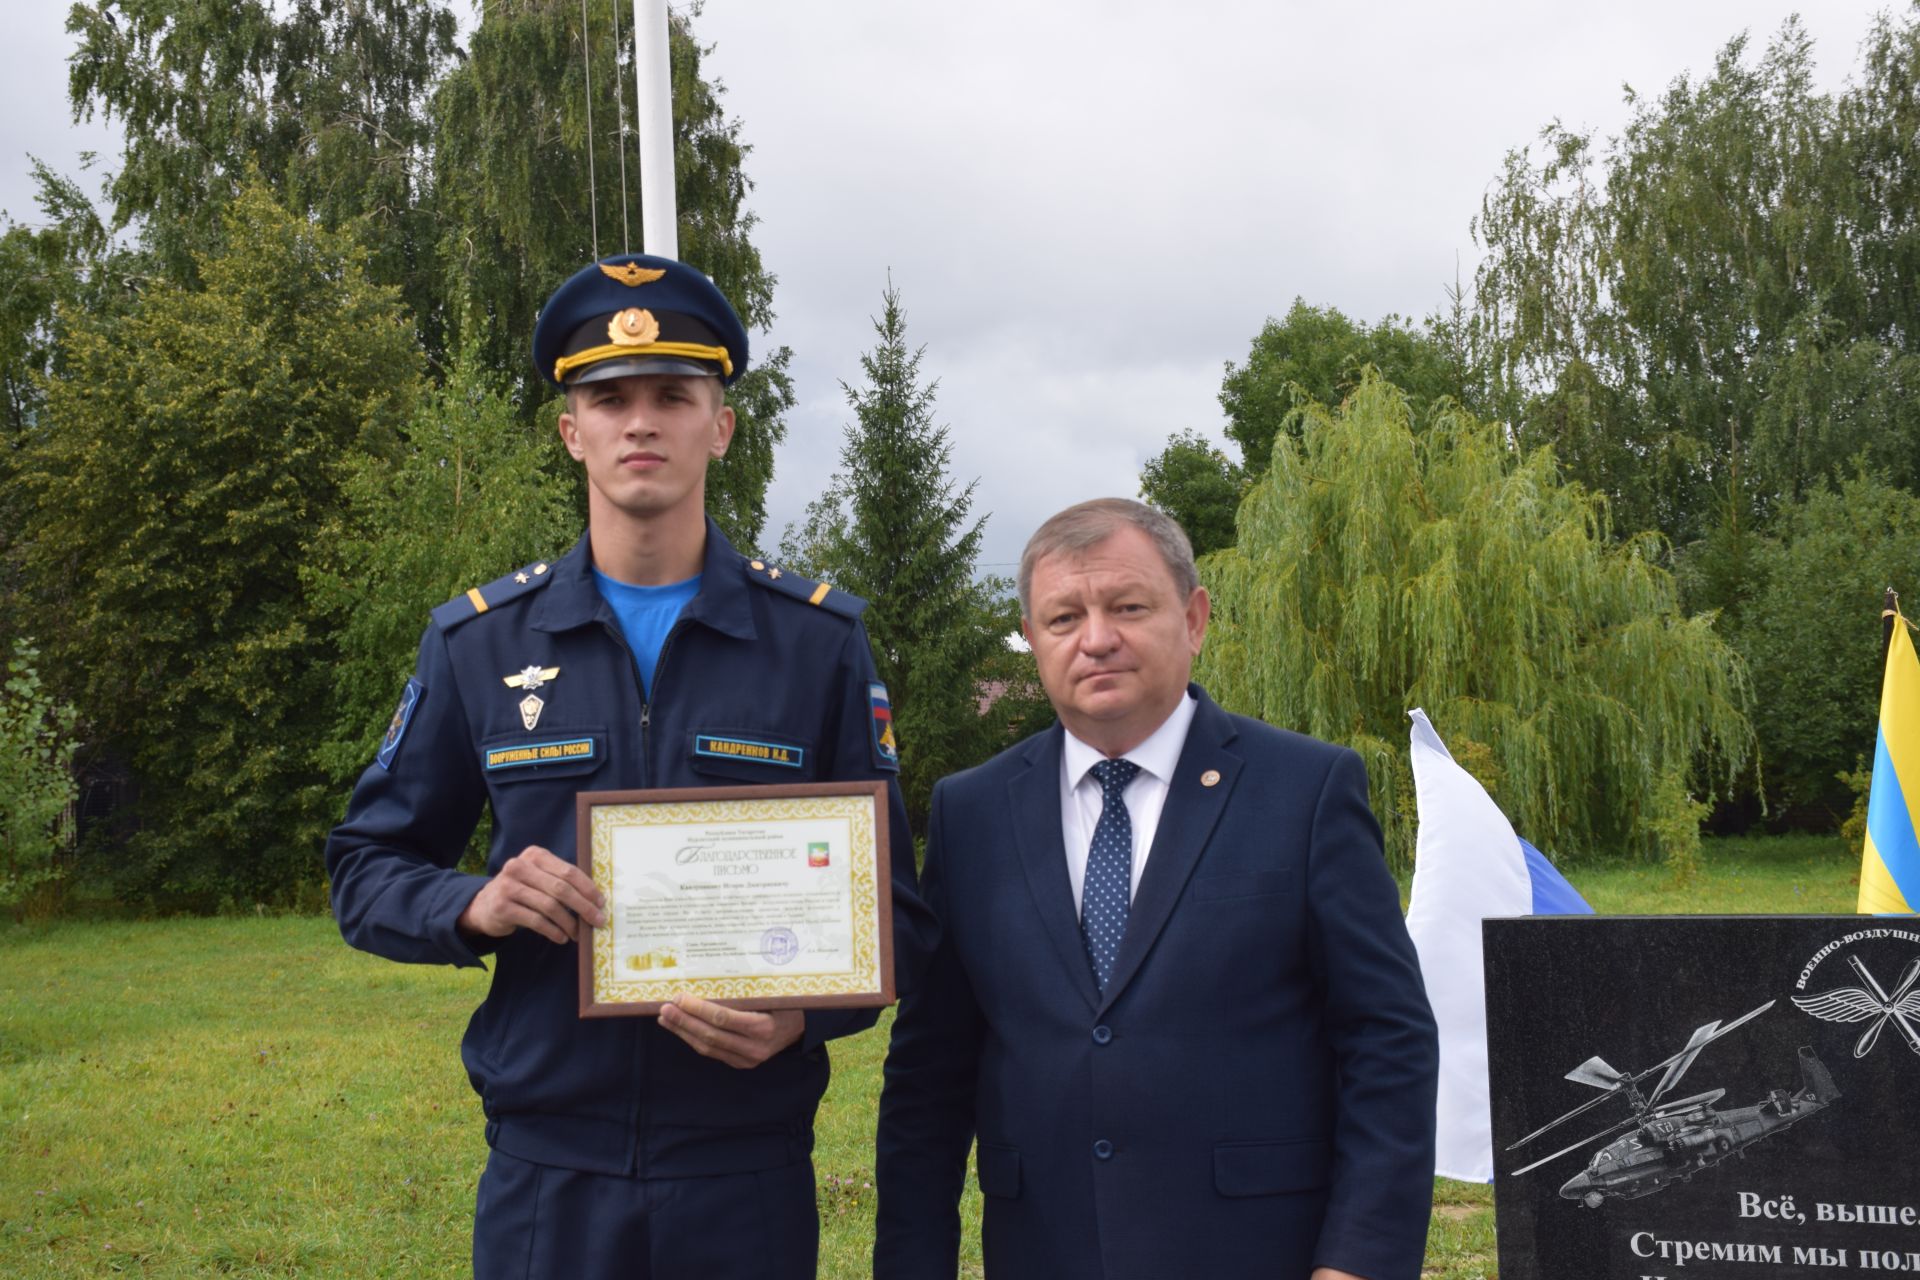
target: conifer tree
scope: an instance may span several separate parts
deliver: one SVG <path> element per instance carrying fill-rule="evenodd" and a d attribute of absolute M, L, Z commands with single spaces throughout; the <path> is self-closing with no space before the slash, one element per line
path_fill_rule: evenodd
<path fill-rule="evenodd" d="M 916 831 L 922 830 L 933 783 L 949 772 L 978 763 L 998 745 L 994 734 L 1006 728 L 981 707 L 998 689 L 982 687 L 1001 673 L 996 664 L 1017 624 L 1017 607 L 994 582 L 976 582 L 974 571 L 986 517 L 968 521 L 976 481 L 957 488 L 948 474 L 951 451 L 948 429 L 933 421 L 937 382 L 921 382 L 922 348 L 910 348 L 900 292 L 889 282 L 880 316 L 873 321 L 877 344 L 860 358 L 865 381 L 859 386 L 842 384 L 856 419 L 846 428 L 840 470 L 826 493 L 810 507 L 807 527 L 787 540 L 793 564 L 871 602 L 865 617 L 880 678 L 888 686 L 900 745 L 903 789 Z"/>

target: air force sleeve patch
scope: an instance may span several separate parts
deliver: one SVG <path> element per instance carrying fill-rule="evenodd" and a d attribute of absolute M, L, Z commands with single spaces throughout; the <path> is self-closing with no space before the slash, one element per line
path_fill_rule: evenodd
<path fill-rule="evenodd" d="M 893 726 L 889 696 L 884 683 L 872 682 L 869 686 L 871 732 L 875 767 L 896 773 L 899 769 L 898 749 Z"/>
<path fill-rule="evenodd" d="M 409 677 L 398 706 L 386 731 L 376 758 L 382 768 L 391 770 L 393 760 L 404 737 L 412 716 L 426 690 L 424 685 L 416 678 Z"/>

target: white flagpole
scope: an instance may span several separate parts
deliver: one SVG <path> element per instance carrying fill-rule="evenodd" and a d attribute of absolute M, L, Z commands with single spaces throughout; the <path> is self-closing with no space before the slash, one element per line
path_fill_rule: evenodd
<path fill-rule="evenodd" d="M 634 0 L 634 25 L 638 144 L 641 191 L 642 250 L 650 255 L 678 259 L 667 0 Z"/>

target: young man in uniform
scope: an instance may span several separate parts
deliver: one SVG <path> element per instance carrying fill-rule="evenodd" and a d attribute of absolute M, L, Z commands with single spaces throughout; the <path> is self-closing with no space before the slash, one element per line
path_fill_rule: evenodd
<path fill-rule="evenodd" d="M 738 554 L 704 512 L 705 470 L 728 449 L 735 422 L 722 390 L 747 367 L 747 333 L 719 290 L 698 270 L 668 259 L 625 254 L 584 268 L 550 298 L 533 335 L 536 367 L 567 394 L 558 433 L 587 480 L 588 534 L 558 561 L 533 563 L 436 608 L 387 735 L 326 847 L 335 914 L 349 943 L 395 960 L 473 966 L 492 955 L 493 985 L 469 1024 L 461 1055 L 483 1105 L 491 1153 L 478 1190 L 473 1260 L 477 1277 L 813 1277 L 818 1253 L 810 1126 L 829 1073 L 824 1041 L 872 1025 L 874 1011 L 741 1011 L 682 996 L 655 1018 L 579 1018 L 576 949 L 606 917 L 602 895 L 575 863 L 575 794 L 581 791 L 895 777 L 898 768 L 884 688 L 876 680 L 857 599 Z M 896 957 L 915 954 L 924 913 L 914 890 L 911 841 L 897 785 L 890 787 Z M 487 876 L 454 869 L 484 806 L 494 815 Z"/>

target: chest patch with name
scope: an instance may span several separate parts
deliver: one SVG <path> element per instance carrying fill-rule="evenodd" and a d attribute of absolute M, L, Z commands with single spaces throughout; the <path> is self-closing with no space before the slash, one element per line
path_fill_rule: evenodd
<path fill-rule="evenodd" d="M 741 737 L 701 733 L 694 737 L 694 755 L 705 757 L 747 761 L 799 769 L 803 768 L 805 749 L 797 745 L 783 744 Z"/>
<path fill-rule="evenodd" d="M 594 759 L 596 752 L 596 739 L 588 737 L 517 743 L 490 748 L 485 752 L 485 767 L 488 772 L 558 763 L 570 763 Z"/>

